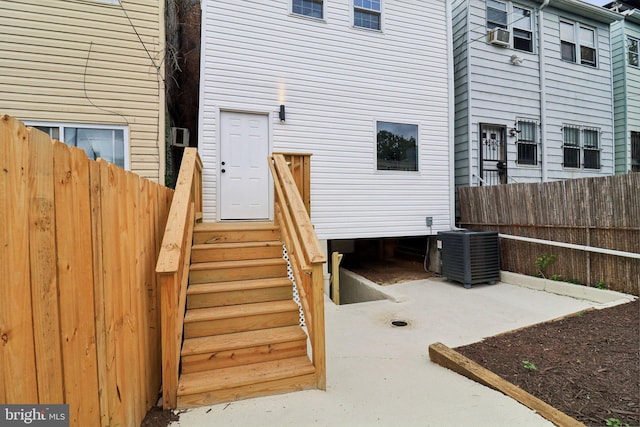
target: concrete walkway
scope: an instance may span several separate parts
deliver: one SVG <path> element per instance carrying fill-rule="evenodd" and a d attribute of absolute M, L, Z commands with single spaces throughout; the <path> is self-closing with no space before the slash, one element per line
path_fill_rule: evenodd
<path fill-rule="evenodd" d="M 627 301 L 623 299 L 611 303 L 601 304 L 508 284 L 478 285 L 470 289 L 438 279 L 430 279 L 383 287 L 392 299 L 338 306 L 326 299 L 327 392 L 312 390 L 193 409 L 181 414 L 180 421 L 171 425 L 184 427 L 207 426 L 241 427 L 248 426 L 301 426 L 492 426 L 553 426 L 550 422 L 508 397 L 432 363 L 428 357 L 428 345 L 439 341 L 451 347 L 472 343 L 493 335 L 556 318 L 592 307 L 598 308 Z M 406 327 L 392 327 L 391 320 L 404 320 L 410 324 Z"/>

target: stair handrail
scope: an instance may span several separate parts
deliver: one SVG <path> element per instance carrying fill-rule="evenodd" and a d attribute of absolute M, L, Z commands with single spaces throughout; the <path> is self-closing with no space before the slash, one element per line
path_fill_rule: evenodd
<path fill-rule="evenodd" d="M 282 154 L 274 153 L 269 159 L 269 164 L 274 181 L 275 195 L 275 219 L 280 228 L 283 240 L 288 252 L 293 275 L 297 285 L 309 335 L 312 351 L 312 361 L 315 368 L 316 386 L 321 390 L 326 390 L 326 362 L 325 347 L 323 273 L 323 265 L 326 261 L 326 257 L 323 251 L 312 224 L 308 213 L 285 158 Z"/>
<path fill-rule="evenodd" d="M 156 272 L 161 292 L 162 383 L 163 409 L 175 409 L 177 405 L 177 395 L 182 338 L 190 260 L 194 225 L 202 219 L 202 163 L 196 148 L 185 148 L 164 234 L 156 268 Z"/>

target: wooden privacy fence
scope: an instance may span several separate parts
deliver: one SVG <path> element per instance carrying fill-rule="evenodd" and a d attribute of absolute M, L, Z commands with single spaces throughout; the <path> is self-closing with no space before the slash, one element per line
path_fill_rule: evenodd
<path fill-rule="evenodd" d="M 479 187 L 463 187 L 458 190 L 459 195 L 462 227 L 472 229 L 495 230 L 499 233 L 575 244 L 634 253 L 640 253 L 640 173 L 606 177 L 579 179 L 537 184 L 515 184 Z M 531 275 L 539 274 L 533 262 L 542 255 L 557 255 L 557 259 L 547 267 L 546 276 L 559 275 L 559 280 L 574 281 L 590 286 L 605 285 L 610 289 L 638 295 L 640 286 L 640 261 L 632 258 L 511 240 L 501 239 L 501 269 Z"/>
<path fill-rule="evenodd" d="M 155 272 L 155 263 L 173 191 L 100 160 L 88 160 L 84 151 L 64 145 L 8 116 L 0 116 L 0 216 L 3 222 L 0 234 L 0 404 L 45 404 L 66 403 L 70 405 L 70 426 L 139 426 L 148 409 L 157 401 L 161 380 L 160 301 Z"/>

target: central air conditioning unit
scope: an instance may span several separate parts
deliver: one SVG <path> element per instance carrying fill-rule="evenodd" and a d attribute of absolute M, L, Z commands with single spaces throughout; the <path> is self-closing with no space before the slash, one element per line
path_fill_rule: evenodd
<path fill-rule="evenodd" d="M 510 46 L 510 32 L 503 28 L 498 27 L 493 29 L 488 32 L 488 42 L 495 45 L 504 46 Z"/>
<path fill-rule="evenodd" d="M 462 283 L 465 288 L 470 288 L 472 284 L 483 283 L 495 284 L 500 278 L 500 251 L 498 233 L 494 231 L 457 230 L 453 231 L 439 232 L 437 236 L 442 246 L 441 258 L 442 262 L 442 274 L 446 279 Z"/>

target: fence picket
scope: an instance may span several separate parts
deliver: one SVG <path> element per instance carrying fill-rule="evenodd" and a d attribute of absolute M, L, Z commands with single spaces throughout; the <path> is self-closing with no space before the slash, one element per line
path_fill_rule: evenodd
<path fill-rule="evenodd" d="M 31 284 L 36 362 L 37 362 L 38 391 L 39 401 L 55 404 L 64 402 L 64 394 L 62 372 L 62 360 L 60 351 L 51 351 L 51 349 L 61 349 L 59 313 L 59 305 L 57 289 L 56 260 L 55 214 L 54 203 L 53 156 L 53 145 L 47 134 L 32 128 L 29 132 L 29 170 L 39 172 L 29 174 L 30 184 L 29 237 Z"/>
<path fill-rule="evenodd" d="M 29 166 L 29 157 L 28 132 L 24 125 L 9 116 L 1 116 L 2 126 L 0 130 L 0 215 L 4 224 L 0 227 L 0 300 L 3 305 L 0 311 L 0 375 L 1 403 L 32 403 L 38 401 L 38 396 L 31 299 L 29 256 L 29 192 L 28 188 Z"/>

